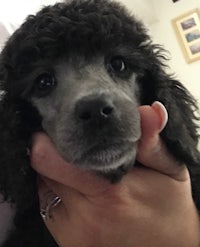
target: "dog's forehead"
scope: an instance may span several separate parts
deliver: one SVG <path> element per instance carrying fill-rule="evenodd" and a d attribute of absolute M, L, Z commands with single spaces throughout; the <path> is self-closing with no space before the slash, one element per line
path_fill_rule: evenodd
<path fill-rule="evenodd" d="M 95 94 L 111 92 L 119 93 L 124 94 L 125 92 L 126 97 L 133 97 L 138 90 L 137 79 L 137 74 L 133 72 L 129 78 L 125 79 L 120 78 L 116 76 L 116 77 L 111 76 L 108 72 L 104 63 L 104 57 L 98 57 L 95 61 L 91 62 L 85 62 L 84 58 L 80 59 L 79 63 L 69 62 L 63 61 L 59 63 L 54 67 L 58 84 L 56 92 L 57 95 L 63 95 L 68 98 L 73 97 L 71 98 L 83 97 L 84 95 L 88 95 L 92 93 Z"/>
<path fill-rule="evenodd" d="M 93 88 L 94 82 L 96 85 L 100 84 L 102 88 L 105 83 L 106 86 L 112 81 L 110 76 L 106 69 L 105 64 L 104 57 L 102 56 L 98 56 L 100 57 L 97 57 L 91 61 L 86 61 L 83 57 L 79 57 L 79 59 L 75 58 L 74 60 L 73 56 L 71 59 L 59 61 L 54 68 L 57 79 L 63 87 L 69 87 L 70 84 L 76 84 L 80 88 L 85 84 L 87 84 L 88 89 L 91 85 Z"/>

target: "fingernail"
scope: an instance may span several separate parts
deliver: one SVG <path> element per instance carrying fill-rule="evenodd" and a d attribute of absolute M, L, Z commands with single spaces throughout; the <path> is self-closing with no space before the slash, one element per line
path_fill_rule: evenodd
<path fill-rule="evenodd" d="M 158 115 L 160 119 L 160 127 L 159 131 L 161 132 L 165 127 L 168 121 L 168 115 L 167 111 L 165 107 L 161 102 L 157 101 L 155 101 L 152 105 L 152 107 L 156 112 Z"/>

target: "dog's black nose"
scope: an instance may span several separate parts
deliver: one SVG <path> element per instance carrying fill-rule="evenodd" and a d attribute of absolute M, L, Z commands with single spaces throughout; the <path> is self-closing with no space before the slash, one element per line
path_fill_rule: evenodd
<path fill-rule="evenodd" d="M 85 97 L 79 100 L 76 104 L 75 108 L 75 112 L 76 118 L 80 121 L 84 123 L 89 123 L 93 125 L 98 124 L 103 124 L 113 116 L 114 112 L 114 106 L 110 98 L 105 96 L 103 97 Z"/>

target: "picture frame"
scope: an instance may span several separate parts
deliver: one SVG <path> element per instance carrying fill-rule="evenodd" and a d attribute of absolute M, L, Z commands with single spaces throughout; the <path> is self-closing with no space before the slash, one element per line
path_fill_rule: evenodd
<path fill-rule="evenodd" d="M 192 10 L 187 12 L 173 19 L 172 20 L 172 24 L 173 26 L 178 39 L 185 58 L 187 63 L 191 63 L 196 61 L 200 59 L 200 13 L 199 9 L 194 9 Z"/>

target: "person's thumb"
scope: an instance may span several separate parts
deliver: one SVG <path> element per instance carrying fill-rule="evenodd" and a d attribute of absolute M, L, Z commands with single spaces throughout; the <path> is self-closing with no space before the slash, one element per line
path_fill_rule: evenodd
<path fill-rule="evenodd" d="M 186 167 L 175 159 L 168 151 L 165 146 L 160 137 L 160 133 L 166 125 L 168 119 L 168 115 L 166 110 L 164 106 L 159 102 L 155 102 L 150 106 L 143 106 L 139 107 L 140 114 L 141 118 L 141 125 L 142 135 L 139 144 L 138 149 L 137 160 L 145 166 L 170 176 L 178 180 L 184 180 L 188 178 L 188 173 Z"/>

